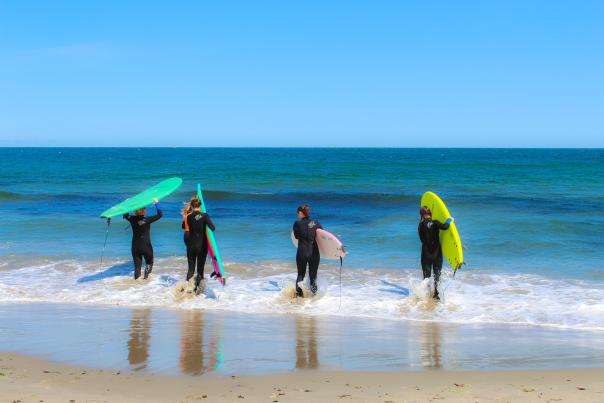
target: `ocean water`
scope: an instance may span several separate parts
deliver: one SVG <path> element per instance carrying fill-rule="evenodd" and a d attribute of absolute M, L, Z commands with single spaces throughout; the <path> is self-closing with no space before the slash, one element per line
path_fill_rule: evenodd
<path fill-rule="evenodd" d="M 147 305 L 263 313 L 298 313 L 317 315 L 380 317 L 385 319 L 466 323 L 508 323 L 603 331 L 604 327 L 604 168 L 604 150 L 492 149 L 184 149 L 156 148 L 124 149 L 34 148 L 1 148 L 0 157 L 0 303 L 43 302 L 137 306 Z M 444 199 L 456 220 L 465 249 L 466 266 L 452 279 L 450 268 L 445 271 L 443 304 L 434 305 L 427 296 L 429 285 L 421 281 L 417 232 L 419 200 L 426 190 L 434 191 Z M 166 217 L 153 225 L 152 236 L 157 262 L 151 281 L 133 282 L 129 252 L 130 228 L 118 218 L 112 222 L 103 264 L 99 264 L 107 224 L 97 216 L 110 206 L 170 176 L 182 176 L 184 186 L 161 202 Z M 179 209 L 194 193 L 197 182 L 202 184 L 208 209 L 217 227 L 216 236 L 230 278 L 225 289 L 210 281 L 206 295 L 194 299 L 175 292 L 186 273 Z M 344 263 L 341 290 L 337 262 L 323 260 L 320 273 L 320 298 L 297 301 L 290 296 L 295 275 L 294 250 L 289 237 L 297 206 L 309 202 L 314 217 L 320 220 L 325 228 L 340 237 L 349 251 Z"/>

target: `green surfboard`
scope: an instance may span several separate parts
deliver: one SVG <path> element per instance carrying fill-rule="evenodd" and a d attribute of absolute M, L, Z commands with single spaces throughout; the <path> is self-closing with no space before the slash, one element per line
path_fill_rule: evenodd
<path fill-rule="evenodd" d="M 221 256 L 219 252 L 213 231 L 208 227 L 206 227 L 206 234 L 208 245 L 208 250 L 211 261 L 219 280 L 224 287 L 226 279 L 226 274 L 223 265 Z M 201 200 L 201 210 L 203 213 L 207 213 L 206 206 L 204 202 L 200 183 L 197 187 L 198 198 Z"/>
<path fill-rule="evenodd" d="M 182 178 L 174 177 L 163 181 L 130 198 L 127 199 L 103 212 L 100 216 L 102 218 L 109 218 L 130 212 L 146 206 L 152 203 L 154 198 L 161 199 L 167 196 L 176 190 L 182 183 Z"/>

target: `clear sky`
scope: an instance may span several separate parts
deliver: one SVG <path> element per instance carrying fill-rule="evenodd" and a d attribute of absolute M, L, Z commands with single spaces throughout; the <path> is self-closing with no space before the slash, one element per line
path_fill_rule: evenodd
<path fill-rule="evenodd" d="M 604 1 L 260 1 L 125 2 L 121 1 L 0 1 L 0 145 L 113 146 L 345 146 L 604 147 Z"/>

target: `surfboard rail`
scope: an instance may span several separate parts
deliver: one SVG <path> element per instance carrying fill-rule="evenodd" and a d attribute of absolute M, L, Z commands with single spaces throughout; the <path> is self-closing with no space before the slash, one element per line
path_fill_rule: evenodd
<path fill-rule="evenodd" d="M 111 217 L 122 215 L 146 206 L 152 203 L 154 198 L 156 198 L 160 200 L 169 195 L 181 186 L 182 182 L 182 179 L 178 177 L 174 177 L 165 180 L 115 205 L 101 213 L 100 217 L 103 218 L 113 218 Z"/>
<path fill-rule="evenodd" d="M 461 240 L 455 221 L 453 221 L 447 230 L 440 231 L 439 236 L 443 254 L 447 261 L 455 271 L 459 270 L 464 263 L 463 247 Z M 426 206 L 432 211 L 432 218 L 444 223 L 451 215 L 446 205 L 439 196 L 432 192 L 428 191 L 421 197 L 421 206 Z"/>
<path fill-rule="evenodd" d="M 208 227 L 206 227 L 206 239 L 208 246 L 208 253 L 210 257 L 214 271 L 217 275 L 218 279 L 224 286 L 226 282 L 226 275 L 218 248 L 213 231 Z M 204 201 L 200 184 L 198 182 L 197 189 L 197 193 L 199 198 L 201 202 L 201 209 L 202 213 L 207 213 L 206 205 Z"/>

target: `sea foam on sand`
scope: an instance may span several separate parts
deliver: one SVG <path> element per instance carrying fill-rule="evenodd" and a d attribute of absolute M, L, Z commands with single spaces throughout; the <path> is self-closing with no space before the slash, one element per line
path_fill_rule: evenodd
<path fill-rule="evenodd" d="M 604 284 L 579 280 L 551 279 L 532 274 L 503 274 L 485 270 L 461 270 L 453 277 L 450 270 L 444 270 L 440 286 L 441 302 L 435 303 L 430 296 L 434 286 L 431 279 L 423 280 L 419 269 L 384 270 L 343 269 L 340 289 L 339 264 L 327 261 L 322 264 L 319 273 L 319 292 L 315 298 L 296 299 L 293 290 L 296 273 L 294 263 L 275 261 L 225 265 L 228 276 L 226 287 L 208 278 L 206 291 L 198 297 L 178 295 L 177 289 L 181 287 L 186 271 L 186 262 L 184 258 L 157 259 L 150 280 L 133 280 L 131 261 L 116 260 L 105 262 L 101 269 L 98 262 L 56 261 L 45 260 L 16 263 L 0 268 L 0 303 L 41 302 L 127 306 L 131 307 L 152 306 L 187 309 L 226 310 L 237 312 L 269 314 L 274 313 L 301 313 L 311 315 L 330 315 L 398 320 L 435 321 L 443 323 L 536 325 L 570 329 L 604 331 Z M 206 265 L 206 276 L 211 268 Z"/>

